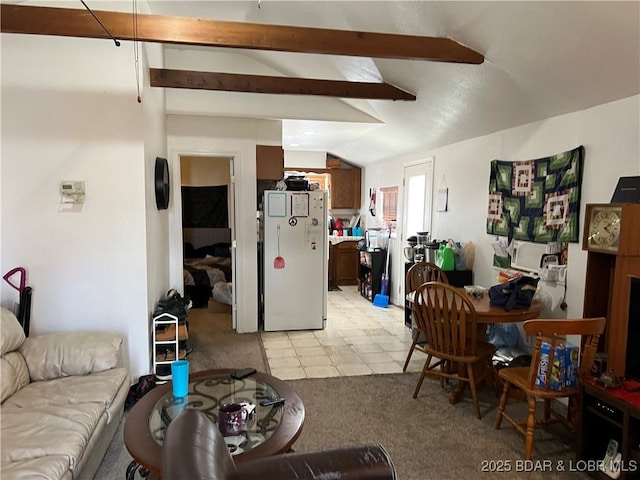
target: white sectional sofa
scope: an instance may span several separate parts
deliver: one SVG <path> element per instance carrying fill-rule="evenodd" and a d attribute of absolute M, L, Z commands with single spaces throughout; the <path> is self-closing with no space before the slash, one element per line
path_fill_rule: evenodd
<path fill-rule="evenodd" d="M 0 478 L 4 480 L 27 479 L 55 480 L 62 479 L 92 479 L 123 416 L 124 404 L 130 385 L 130 380 L 126 369 L 120 367 L 123 338 L 116 334 L 96 332 L 58 333 L 25 338 L 24 333 L 14 314 L 2 307 L 0 330 L 0 379 L 1 383 L 0 428 L 1 437 L 0 462 Z"/>

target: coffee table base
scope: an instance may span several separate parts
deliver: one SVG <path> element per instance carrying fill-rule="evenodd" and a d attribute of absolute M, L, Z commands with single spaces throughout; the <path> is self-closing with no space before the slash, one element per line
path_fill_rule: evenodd
<path fill-rule="evenodd" d="M 133 459 L 128 466 L 126 470 L 126 480 L 135 480 L 136 476 L 136 472 L 138 472 L 140 477 L 145 478 L 149 477 L 149 470 L 144 467 L 140 465 Z"/>

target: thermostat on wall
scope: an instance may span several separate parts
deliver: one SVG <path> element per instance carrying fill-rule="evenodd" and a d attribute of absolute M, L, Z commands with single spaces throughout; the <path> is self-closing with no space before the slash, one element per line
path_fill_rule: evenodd
<path fill-rule="evenodd" d="M 60 202 L 58 210 L 60 212 L 81 212 L 85 199 L 85 181 L 62 181 L 60 184 Z"/>
<path fill-rule="evenodd" d="M 60 185 L 61 203 L 65 203 L 80 204 L 84 203 L 85 197 L 85 185 L 84 181 L 62 181 Z"/>

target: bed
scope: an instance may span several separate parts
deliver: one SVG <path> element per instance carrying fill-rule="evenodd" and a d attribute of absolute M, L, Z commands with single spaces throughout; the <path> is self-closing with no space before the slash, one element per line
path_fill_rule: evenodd
<path fill-rule="evenodd" d="M 208 245 L 195 249 L 191 243 L 185 241 L 184 248 L 183 278 L 185 295 L 191 299 L 194 307 L 206 307 L 210 297 L 221 303 L 230 305 L 233 303 L 232 288 L 232 275 L 230 251 L 230 244 L 225 242 Z"/>

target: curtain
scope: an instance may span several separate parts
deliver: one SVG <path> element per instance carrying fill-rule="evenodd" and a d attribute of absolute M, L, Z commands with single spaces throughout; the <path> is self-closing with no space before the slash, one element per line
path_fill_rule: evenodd
<path fill-rule="evenodd" d="M 200 187 L 182 186 L 182 209 L 183 227 L 188 228 L 229 228 L 228 213 L 227 185 L 221 186 L 206 186 Z"/>

